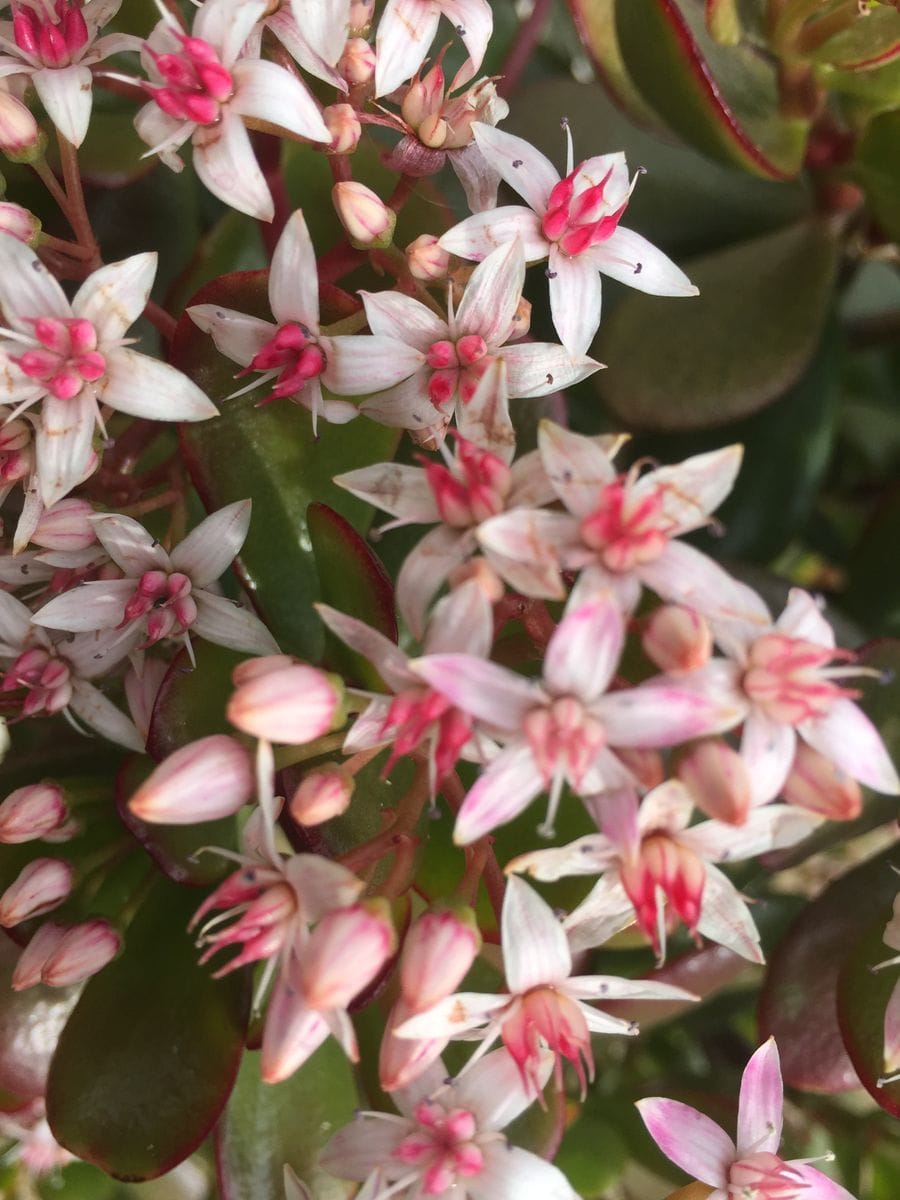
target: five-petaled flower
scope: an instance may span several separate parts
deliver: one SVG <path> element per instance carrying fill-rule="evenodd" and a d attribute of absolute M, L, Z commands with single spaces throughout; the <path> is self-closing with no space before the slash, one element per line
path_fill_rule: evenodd
<path fill-rule="evenodd" d="M 472 78 L 481 65 L 493 28 L 493 14 L 488 0 L 388 0 L 379 22 L 376 43 L 375 94 L 379 98 L 392 92 L 416 73 L 426 57 L 437 32 L 441 14 L 449 20 L 466 46 L 470 58 L 457 74 L 455 84 L 462 84 Z"/>

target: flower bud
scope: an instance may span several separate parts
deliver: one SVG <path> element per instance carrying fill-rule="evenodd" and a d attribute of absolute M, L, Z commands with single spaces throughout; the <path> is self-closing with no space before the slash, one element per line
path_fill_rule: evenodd
<path fill-rule="evenodd" d="M 317 825 L 343 813 L 349 805 L 354 789 L 354 779 L 339 767 L 329 767 L 308 773 L 296 790 L 290 802 L 289 810 L 295 821 L 302 825 L 309 826 Z"/>
<path fill-rule="evenodd" d="M 360 248 L 384 248 L 391 245 L 397 214 L 390 208 L 370 189 L 364 185 L 353 181 L 335 183 L 332 193 L 333 202 L 338 215 L 353 244 Z"/>
<path fill-rule="evenodd" d="M 44 963 L 41 973 L 41 982 L 52 987 L 66 987 L 82 982 L 96 974 L 118 954 L 122 941 L 121 936 L 105 919 L 96 918 L 70 928 L 51 951 Z"/>
<path fill-rule="evenodd" d="M 735 825 L 742 825 L 746 821 L 751 802 L 751 782 L 745 763 L 738 753 L 720 739 L 708 739 L 698 743 L 679 761 L 676 772 L 698 807 L 711 818 Z"/>
<path fill-rule="evenodd" d="M 189 824 L 217 819 L 234 814 L 251 798 L 254 790 L 254 776 L 250 754 L 245 747 L 227 735 L 212 735 L 191 743 L 174 752 L 159 765 L 129 800 L 129 809 L 139 819 L 153 823 L 174 824 Z"/>
<path fill-rule="evenodd" d="M 352 154 L 356 149 L 361 136 L 361 125 L 355 109 L 350 104 L 335 104 L 323 109 L 322 116 L 331 136 L 331 141 L 328 148 L 333 154 Z"/>
<path fill-rule="evenodd" d="M 0 90 L 0 151 L 13 162 L 30 163 L 43 156 L 47 137 L 41 132 L 33 115 L 23 103 L 7 92 Z"/>
<path fill-rule="evenodd" d="M 234 675 L 238 686 L 229 701 L 226 712 L 229 721 L 244 732 L 271 742 L 294 745 L 310 742 L 330 730 L 339 714 L 343 697 L 343 686 L 339 678 L 307 665 L 291 660 L 285 665 L 282 656 L 272 656 L 277 662 L 268 670 L 259 665 L 254 673 Z"/>
<path fill-rule="evenodd" d="M 481 939 L 472 909 L 462 907 L 456 910 L 430 911 L 425 913 L 414 923 L 405 939 L 400 968 L 401 994 L 407 1005 L 416 1012 L 429 1007 L 455 992 L 470 968 L 481 946 Z"/>
<path fill-rule="evenodd" d="M 352 38 L 347 41 L 343 52 L 336 66 L 338 74 L 351 86 L 358 86 L 369 82 L 374 76 L 376 61 L 375 49 L 364 38 Z"/>
<path fill-rule="evenodd" d="M 381 1043 L 379 1057 L 379 1077 L 381 1086 L 387 1093 L 406 1087 L 422 1075 L 444 1050 L 449 1039 L 445 1037 L 440 1038 L 417 1039 L 396 1037 L 394 1031 L 418 1013 L 400 996 L 391 1009 Z"/>
<path fill-rule="evenodd" d="M 0 897 L 0 927 L 12 927 L 26 920 L 46 913 L 61 904 L 71 893 L 74 873 L 71 865 L 61 860 L 48 858 L 39 858 L 28 864 Z"/>
<path fill-rule="evenodd" d="M 303 949 L 300 963 L 299 976 L 305 1001 L 312 1008 L 322 1011 L 344 1008 L 372 982 L 396 948 L 396 939 L 388 905 L 383 899 L 373 899 L 345 908 L 328 912 L 317 925 Z"/>
<path fill-rule="evenodd" d="M 16 789 L 0 803 L 0 843 L 17 844 L 44 837 L 58 828 L 66 821 L 68 813 L 62 790 L 55 783 L 44 782 Z"/>
<path fill-rule="evenodd" d="M 20 205 L 12 202 L 0 202 L 0 232 L 13 236 L 22 242 L 33 247 L 38 244 L 41 227 L 41 221 L 28 210 Z"/>
<path fill-rule="evenodd" d="M 691 608 L 678 605 L 662 605 L 651 616 L 643 632 L 642 645 L 647 656 L 660 669 L 671 674 L 680 674 L 695 670 L 707 663 L 712 651 L 712 636 L 708 625 L 701 615 Z"/>
<path fill-rule="evenodd" d="M 65 926 L 52 922 L 45 922 L 36 932 L 20 955 L 12 976 L 12 988 L 16 991 L 25 990 L 41 982 L 41 976 L 44 965 L 50 954 L 55 950 L 67 931 Z"/>
<path fill-rule="evenodd" d="M 783 797 L 789 803 L 820 814 L 832 820 L 851 820 L 859 816 L 862 809 L 862 792 L 857 782 L 842 772 L 831 760 L 826 758 L 804 742 L 798 739 L 794 762 L 782 790 Z"/>
<path fill-rule="evenodd" d="M 31 541 L 37 545 L 49 550 L 65 551 L 86 549 L 96 542 L 95 523 L 91 520 L 95 515 L 93 507 L 88 501 L 70 497 L 59 501 L 43 512 L 31 537 Z"/>
<path fill-rule="evenodd" d="M 422 234 L 408 245 L 405 252 L 408 266 L 413 277 L 427 283 L 439 281 L 446 277 L 449 267 L 449 253 L 440 247 L 438 238 L 432 235 Z"/>

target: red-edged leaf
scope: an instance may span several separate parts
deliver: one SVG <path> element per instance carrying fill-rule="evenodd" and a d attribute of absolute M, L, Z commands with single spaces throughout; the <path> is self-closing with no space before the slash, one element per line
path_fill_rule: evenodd
<path fill-rule="evenodd" d="M 236 665 L 249 656 L 212 644 L 198 641 L 194 643 L 195 666 L 185 651 L 181 651 L 172 661 L 160 687 L 154 706 L 148 738 L 148 752 L 159 762 L 180 747 L 199 738 L 217 733 L 235 733 L 224 714 L 232 688 L 231 675 Z"/>
<path fill-rule="evenodd" d="M 885 1011 L 894 988 L 900 980 L 900 967 L 887 968 L 873 975 L 872 966 L 893 956 L 895 952 L 883 943 L 884 928 L 891 916 L 892 908 L 890 902 L 853 949 L 841 970 L 838 985 L 838 1019 L 845 1046 L 862 1084 L 882 1108 L 895 1117 L 900 1117 L 900 1081 L 880 1087 L 877 1082 L 884 1072 L 883 1052 Z M 900 866 L 900 850 L 895 855 L 896 865 Z M 898 881 L 895 875 L 892 883 L 896 891 Z"/>
<path fill-rule="evenodd" d="M 862 15 L 851 25 L 816 48 L 811 55 L 815 60 L 843 70 L 866 71 L 880 67 L 900 56 L 900 13 L 889 7 L 882 7 L 869 11 L 868 15 Z M 814 32 L 815 23 L 808 27 Z"/>

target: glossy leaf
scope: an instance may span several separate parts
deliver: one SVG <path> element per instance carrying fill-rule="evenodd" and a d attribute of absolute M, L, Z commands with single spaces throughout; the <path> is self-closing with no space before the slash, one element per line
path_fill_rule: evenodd
<path fill-rule="evenodd" d="M 900 134 L 900 110 L 882 113 L 868 124 L 859 141 L 855 166 L 874 214 L 889 240 L 900 240 L 900 159 L 896 151 Z"/>
<path fill-rule="evenodd" d="M 843 1092 L 859 1086 L 859 1080 L 844 1045 L 838 1023 L 836 990 L 841 966 L 870 924 L 890 905 L 897 890 L 897 879 L 890 867 L 899 853 L 892 847 L 840 877 L 800 914 L 783 939 L 770 962 L 760 1001 L 759 1018 L 761 1037 L 774 1035 L 780 1048 L 784 1078 L 789 1085 L 814 1092 Z"/>
<path fill-rule="evenodd" d="M 332 1134 L 353 1118 L 357 1097 L 352 1068 L 333 1038 L 328 1040 L 292 1077 L 276 1085 L 262 1083 L 260 1078 L 258 1053 L 246 1053 L 233 1093 L 215 1132 L 216 1158 L 221 1200 L 283 1200 L 283 1167 L 288 1163 L 302 1179 L 315 1186 L 317 1200 L 344 1200 L 350 1186 L 332 1179 L 316 1168 L 316 1155 Z"/>
<path fill-rule="evenodd" d="M 194 643 L 195 667 L 184 650 L 178 653 L 172 661 L 160 687 L 152 714 L 148 739 L 148 751 L 158 762 L 188 742 L 215 733 L 235 733 L 225 716 L 226 707 L 232 688 L 231 676 L 234 668 L 249 656 L 199 640 Z"/>
<path fill-rule="evenodd" d="M 794 385 L 813 357 L 829 309 L 837 248 L 830 232 L 817 222 L 802 222 L 788 228 L 684 264 L 701 295 L 676 301 L 629 292 L 602 325 L 592 351 L 600 360 L 614 365 L 591 380 L 603 399 L 625 426 L 672 430 L 711 428 L 748 415 L 775 401 Z"/>
<path fill-rule="evenodd" d="M 852 949 L 841 971 L 838 984 L 838 1018 L 846 1049 L 862 1084 L 879 1105 L 894 1117 L 900 1117 L 900 1081 L 880 1087 L 876 1083 L 884 1073 L 884 1027 L 885 1011 L 894 988 L 900 978 L 900 968 L 888 968 L 876 973 L 871 972 L 873 966 L 896 953 L 884 944 L 883 933 L 892 910 L 889 902 L 881 914 Z M 895 852 L 895 865 L 900 863 L 900 852 Z M 895 892 L 898 881 L 894 875 Z"/>
<path fill-rule="evenodd" d="M 197 895 L 160 878 L 127 932 L 123 954 L 88 983 L 62 1035 L 50 1069 L 47 1097 L 48 1118 L 57 1140 L 79 1157 L 122 1179 L 151 1179 L 174 1167 L 196 1148 L 214 1125 L 232 1088 L 241 1058 L 248 1008 L 247 980 L 239 973 L 218 981 L 197 964 L 197 951 L 185 928 L 197 905 Z"/>
<path fill-rule="evenodd" d="M 873 9 L 853 22 L 849 27 L 827 40 L 812 52 L 811 57 L 816 61 L 828 64 L 836 68 L 855 71 L 867 71 L 882 66 L 900 56 L 900 17 L 895 9 L 885 6 Z"/>
<path fill-rule="evenodd" d="M 704 6 L 669 0 L 620 0 L 616 7 L 616 26 L 622 55 L 627 69 L 642 95 L 681 138 L 717 160 L 732 163 L 764 178 L 783 179 L 797 175 L 802 163 L 808 127 L 806 121 L 783 118 L 779 112 L 775 65 L 750 45 L 720 47 L 710 36 L 704 25 Z"/>
<path fill-rule="evenodd" d="M 591 1096 L 571 1125 L 567 1126 L 559 1151 L 554 1160 L 556 1165 L 562 1170 L 580 1197 L 586 1200 L 600 1200 L 616 1182 L 627 1161 L 627 1147 L 620 1133 L 609 1123 L 604 1104 Z"/>

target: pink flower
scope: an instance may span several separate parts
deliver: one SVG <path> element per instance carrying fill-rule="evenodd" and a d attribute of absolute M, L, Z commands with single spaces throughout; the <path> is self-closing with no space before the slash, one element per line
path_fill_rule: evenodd
<path fill-rule="evenodd" d="M 263 28 L 270 30 L 302 68 L 317 78 L 343 91 L 347 90 L 345 82 L 336 68 L 347 41 L 351 14 L 351 0 L 278 0 L 268 8 L 276 10 L 262 17 L 261 24 L 248 40 L 248 51 L 252 49 L 256 58 L 259 35 Z"/>
<path fill-rule="evenodd" d="M 295 745 L 311 742 L 345 720 L 340 712 L 344 686 L 340 678 L 286 656 L 276 655 L 242 662 L 233 672 L 234 691 L 228 703 L 226 714 L 230 722 L 243 732 L 271 742 Z"/>
<path fill-rule="evenodd" d="M 191 742 L 177 749 L 159 764 L 128 801 L 129 810 L 141 820 L 153 823 L 174 824 L 192 824 L 232 815 L 249 801 L 253 792 L 254 780 L 250 754 L 246 747 L 227 735 L 215 734 Z"/>
<path fill-rule="evenodd" d="M 724 1130 L 701 1112 L 677 1101 L 661 1098 L 642 1099 L 636 1105 L 652 1138 L 671 1161 L 701 1182 L 715 1188 L 708 1200 L 722 1200 L 745 1195 L 756 1200 L 853 1200 L 849 1192 L 803 1160 L 782 1160 L 777 1154 L 782 1134 L 783 1087 L 777 1046 L 771 1037 L 749 1060 L 741 1082 L 736 1145 Z"/>
<path fill-rule="evenodd" d="M 437 33 L 440 17 L 445 15 L 464 43 L 470 58 L 457 75 L 456 82 L 463 83 L 474 76 L 481 64 L 493 29 L 493 17 L 489 0 L 388 0 L 379 22 L 376 43 L 375 96 L 379 97 L 387 95 L 413 76 L 424 61 Z"/>
<path fill-rule="evenodd" d="M 12 927 L 28 919 L 39 916 L 59 906 L 71 894 L 74 878 L 73 867 L 63 860 L 47 858 L 37 858 L 26 865 L 0 896 L 0 925 L 7 928 Z"/>

